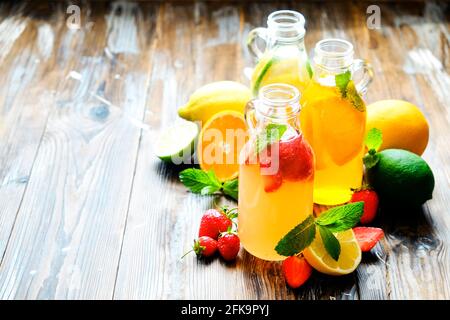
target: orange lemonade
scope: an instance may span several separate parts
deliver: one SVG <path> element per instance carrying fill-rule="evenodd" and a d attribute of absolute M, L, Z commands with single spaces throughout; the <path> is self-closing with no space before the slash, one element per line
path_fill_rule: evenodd
<path fill-rule="evenodd" d="M 250 120 L 250 138 L 246 145 L 241 152 L 239 174 L 239 227 L 238 231 L 242 244 L 247 251 L 258 258 L 273 261 L 282 260 L 286 257 L 278 255 L 274 248 L 282 237 L 313 212 L 314 157 L 311 147 L 301 133 L 298 118 L 299 105 L 298 101 L 299 93 L 295 87 L 284 84 L 273 84 L 262 88 L 259 95 L 259 100 L 255 104 L 255 128 Z M 279 139 L 264 139 L 264 137 L 273 137 L 271 130 L 279 134 Z M 251 119 L 251 112 L 247 112 L 247 119 Z"/>
<path fill-rule="evenodd" d="M 313 149 L 316 157 L 316 172 L 314 190 L 314 202 L 326 205 L 335 205 L 344 203 L 350 200 L 352 193 L 351 189 L 359 188 L 362 183 L 363 170 L 364 136 L 366 121 L 366 106 L 361 97 L 372 79 L 372 68 L 363 60 L 353 59 L 353 45 L 347 41 L 339 39 L 326 39 L 318 42 L 315 47 L 314 64 L 314 76 L 303 93 L 301 101 L 302 109 L 300 116 L 303 133 Z M 361 81 L 355 85 L 352 77 L 359 69 L 364 70 L 364 75 Z"/>
<path fill-rule="evenodd" d="M 314 202 L 331 205 L 347 202 L 351 196 L 351 188 L 357 188 L 361 186 L 363 171 L 363 164 L 362 159 L 364 151 L 363 141 L 364 137 L 366 118 L 365 105 L 362 111 L 356 109 L 350 101 L 341 97 L 341 94 L 336 87 L 323 86 L 313 81 L 306 90 L 302 99 L 303 108 L 300 115 L 302 129 L 307 139 L 313 148 L 316 158 L 316 174 L 315 179 Z"/>

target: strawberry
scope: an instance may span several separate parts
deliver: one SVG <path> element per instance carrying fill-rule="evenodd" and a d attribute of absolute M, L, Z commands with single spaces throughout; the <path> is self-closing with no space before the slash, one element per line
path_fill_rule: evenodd
<path fill-rule="evenodd" d="M 278 173 L 274 175 L 268 175 L 262 176 L 264 185 L 264 191 L 267 192 L 273 192 L 277 190 L 282 184 L 282 175 L 279 173 Z"/>
<path fill-rule="evenodd" d="M 366 252 L 371 250 L 376 244 L 380 239 L 384 237 L 384 233 L 382 229 L 378 228 L 370 227 L 354 227 L 353 231 L 360 247 L 362 252 Z"/>
<path fill-rule="evenodd" d="M 225 232 L 221 234 L 221 235 L 218 240 L 218 249 L 220 254 L 223 258 L 224 260 L 229 261 L 234 260 L 237 256 L 239 252 L 240 248 L 240 240 L 238 236 L 234 233 L 230 231 Z"/>
<path fill-rule="evenodd" d="M 302 135 L 299 135 L 294 138 L 289 140 L 279 142 L 279 148 L 280 168 L 283 178 L 294 181 L 307 179 L 312 175 L 314 171 L 313 154 L 312 150 L 308 143 L 304 140 Z"/>
<path fill-rule="evenodd" d="M 182 257 L 183 258 L 188 254 L 191 252 L 195 252 L 195 254 L 199 257 L 209 257 L 213 255 L 217 250 L 218 245 L 216 240 L 211 238 L 207 236 L 203 236 L 198 238 L 200 239 L 194 240 L 194 244 L 191 250 L 184 254 Z"/>
<path fill-rule="evenodd" d="M 194 244 L 193 249 L 197 256 L 209 257 L 213 255 L 216 252 L 217 248 L 217 241 L 207 236 L 202 236 L 196 241 L 194 241 Z"/>
<path fill-rule="evenodd" d="M 363 215 L 360 220 L 361 224 L 369 224 L 374 220 L 378 210 L 379 199 L 377 194 L 374 190 L 368 189 L 362 189 L 360 190 L 356 190 L 353 194 L 350 202 L 357 202 L 362 201 L 364 202 Z"/>
<path fill-rule="evenodd" d="M 206 211 L 203 215 L 201 219 L 199 231 L 199 237 L 206 236 L 217 239 L 220 233 L 228 230 L 232 225 L 232 219 L 236 217 L 237 213 L 236 209 L 229 209 L 226 207 L 221 207 L 222 212 L 215 209 L 210 209 Z"/>
<path fill-rule="evenodd" d="M 289 286 L 294 289 L 299 287 L 305 283 L 308 280 L 312 273 L 312 268 L 307 262 L 305 258 L 296 256 L 291 256 L 283 261 L 282 266 L 282 270 L 286 281 Z"/>
<path fill-rule="evenodd" d="M 275 167 L 275 165 L 279 165 L 272 160 L 276 160 L 275 157 L 277 153 L 271 153 L 275 145 L 278 149 L 278 143 L 271 145 L 266 149 L 259 155 L 259 159 L 261 171 L 261 175 L 263 180 L 265 192 L 273 192 L 277 190 L 282 184 L 282 176 L 280 171 L 278 167 Z M 274 167 L 271 165 L 274 164 Z"/>

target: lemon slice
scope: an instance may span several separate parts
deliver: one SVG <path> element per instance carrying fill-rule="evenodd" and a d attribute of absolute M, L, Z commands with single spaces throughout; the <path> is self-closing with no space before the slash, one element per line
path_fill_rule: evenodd
<path fill-rule="evenodd" d="M 361 251 L 352 229 L 343 232 L 335 233 L 334 234 L 339 241 L 341 248 L 339 259 L 336 261 L 328 254 L 323 244 L 321 237 L 317 234 L 311 245 L 303 251 L 303 254 L 309 264 L 318 271 L 322 273 L 335 276 L 348 274 L 354 271 L 358 266 L 361 260 Z"/>

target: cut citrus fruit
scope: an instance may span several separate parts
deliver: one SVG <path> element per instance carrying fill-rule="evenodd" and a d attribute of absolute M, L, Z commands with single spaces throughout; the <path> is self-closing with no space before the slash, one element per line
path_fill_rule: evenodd
<path fill-rule="evenodd" d="M 335 275 L 335 276 L 348 274 L 354 271 L 361 261 L 361 251 L 352 229 L 334 234 L 339 241 L 341 247 L 341 251 L 337 262 L 327 253 L 319 233 L 315 238 L 311 245 L 303 251 L 303 254 L 309 264 L 318 271 L 330 275 Z"/>
<path fill-rule="evenodd" d="M 197 149 L 197 155 L 201 169 L 206 171 L 213 170 L 220 181 L 224 181 L 237 178 L 239 169 L 239 154 L 247 139 L 246 124 L 243 116 L 240 112 L 226 110 L 218 113 L 208 120 L 201 130 L 199 138 L 199 143 Z"/>
<path fill-rule="evenodd" d="M 194 151 L 195 141 L 199 132 L 198 126 L 192 122 L 183 121 L 163 131 L 160 135 L 154 146 L 154 152 L 160 159 L 166 162 L 172 162 L 176 163 L 184 159 L 190 159 Z"/>

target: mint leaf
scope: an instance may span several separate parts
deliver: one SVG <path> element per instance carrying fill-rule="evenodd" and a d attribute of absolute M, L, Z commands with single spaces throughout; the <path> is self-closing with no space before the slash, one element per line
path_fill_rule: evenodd
<path fill-rule="evenodd" d="M 229 196 L 236 200 L 237 202 L 238 198 L 238 180 L 237 178 L 232 180 L 226 181 L 224 182 L 222 187 L 223 191 L 224 194 Z"/>
<path fill-rule="evenodd" d="M 270 124 L 265 128 L 264 132 L 259 135 L 256 140 L 256 153 L 258 154 L 263 150 L 269 145 L 280 140 L 283 135 L 287 129 L 287 126 L 283 124 L 272 124 L 274 123 Z"/>
<path fill-rule="evenodd" d="M 347 86 L 351 78 L 351 72 L 349 71 L 344 72 L 346 73 L 339 74 L 335 76 L 335 81 L 336 85 L 340 92 L 343 98 L 345 98 L 347 95 Z"/>
<path fill-rule="evenodd" d="M 311 214 L 302 222 L 295 227 L 290 231 L 280 240 L 275 248 L 276 252 L 281 255 L 285 256 L 289 256 L 294 255 L 302 251 L 311 244 L 315 237 L 316 227 L 314 222 L 314 218 Z"/>
<path fill-rule="evenodd" d="M 222 191 L 225 195 L 229 196 L 237 201 L 238 199 L 238 179 L 229 180 L 221 183 L 216 176 L 213 170 L 207 172 L 200 169 L 190 168 L 184 170 L 179 173 L 180 180 L 191 192 L 196 193 L 203 195 L 210 195 Z"/>
<path fill-rule="evenodd" d="M 359 222 L 361 217 L 363 213 L 364 202 L 360 201 L 360 202 L 351 203 L 337 207 L 332 208 L 323 213 L 315 220 L 316 224 L 322 226 L 326 227 L 329 231 L 333 232 L 337 232 L 344 231 L 353 227 Z"/>
<path fill-rule="evenodd" d="M 354 83 L 351 79 L 348 83 L 346 91 L 346 96 L 347 98 L 358 111 L 363 112 L 366 110 L 365 104 L 361 97 L 357 91 Z"/>
<path fill-rule="evenodd" d="M 311 64 L 309 60 L 307 60 L 306 64 L 306 68 L 310 79 L 313 78 L 313 70 Z"/>
<path fill-rule="evenodd" d="M 383 141 L 382 136 L 382 132 L 380 129 L 376 128 L 372 128 L 367 134 L 364 141 L 366 146 L 368 150 L 372 150 L 378 151 L 378 150 L 382 144 Z"/>
<path fill-rule="evenodd" d="M 319 232 L 321 236 L 324 246 L 329 255 L 336 261 L 339 259 L 341 248 L 340 244 L 338 240 L 328 228 L 323 226 L 318 225 Z"/>
<path fill-rule="evenodd" d="M 180 181 L 191 191 L 194 193 L 209 194 L 219 191 L 222 186 L 221 182 L 217 178 L 213 171 L 206 172 L 202 170 L 193 168 L 182 170 L 179 174 Z"/>
<path fill-rule="evenodd" d="M 379 156 L 376 152 L 372 154 L 369 151 L 363 158 L 363 162 L 366 168 L 366 169 L 370 169 L 374 167 L 378 162 L 379 160 Z"/>

